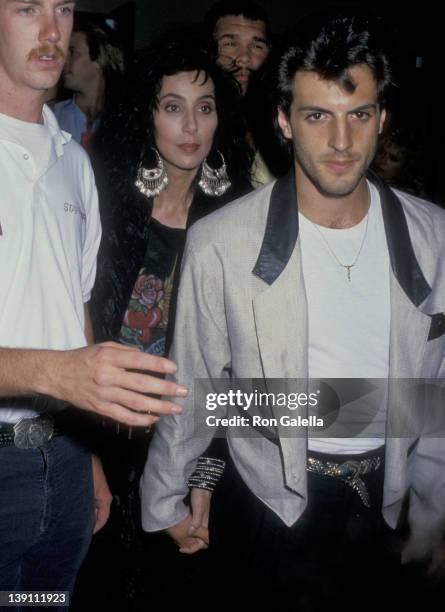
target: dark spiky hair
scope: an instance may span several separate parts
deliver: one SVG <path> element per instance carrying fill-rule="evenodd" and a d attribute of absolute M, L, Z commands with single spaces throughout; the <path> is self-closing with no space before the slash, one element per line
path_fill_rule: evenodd
<path fill-rule="evenodd" d="M 366 65 L 373 73 L 376 83 L 380 104 L 384 103 L 389 89 L 392 83 L 392 76 L 385 44 L 385 29 L 378 19 L 364 13 L 343 10 L 339 12 L 331 9 L 308 17 L 301 22 L 288 38 L 286 47 L 279 61 L 277 90 L 279 107 L 288 115 L 293 96 L 293 83 L 295 75 L 298 71 L 313 71 L 319 74 L 321 78 L 338 82 L 346 91 L 352 93 L 356 86 L 350 75 L 350 68 L 359 65 Z"/>

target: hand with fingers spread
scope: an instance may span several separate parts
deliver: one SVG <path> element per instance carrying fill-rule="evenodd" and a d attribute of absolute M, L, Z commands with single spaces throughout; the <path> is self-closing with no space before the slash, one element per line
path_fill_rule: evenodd
<path fill-rule="evenodd" d="M 171 401 L 163 400 L 151 396 L 185 397 L 187 392 L 186 388 L 171 381 L 165 380 L 153 374 L 172 374 L 176 369 L 175 364 L 166 359 L 143 353 L 136 349 L 112 342 L 108 342 L 70 351 L 58 352 L 48 352 L 49 359 L 44 360 L 43 368 L 46 385 L 42 392 L 70 403 L 78 407 L 118 421 L 127 425 L 148 427 L 159 420 L 159 415 L 177 415 L 181 413 L 181 407 Z"/>

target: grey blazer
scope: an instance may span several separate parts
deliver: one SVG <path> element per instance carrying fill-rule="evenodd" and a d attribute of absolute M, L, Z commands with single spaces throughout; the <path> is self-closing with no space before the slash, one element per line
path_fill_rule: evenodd
<path fill-rule="evenodd" d="M 182 500 L 188 492 L 186 481 L 194 470 L 197 459 L 206 449 L 213 435 L 210 427 L 196 436 L 195 419 L 205 408 L 194 403 L 194 380 L 198 378 L 259 378 L 305 378 L 308 374 L 308 317 L 300 249 L 294 172 L 227 206 L 197 223 L 189 232 L 182 270 L 173 347 L 170 356 L 179 366 L 174 379 L 190 388 L 189 396 L 183 401 L 184 412 L 180 417 L 165 417 L 157 424 L 141 484 L 143 528 L 148 531 L 164 529 L 182 520 L 187 512 Z M 389 189 L 372 176 L 379 191 L 391 264 L 390 298 L 391 310 L 390 352 L 390 378 L 444 378 L 445 371 L 445 211 L 426 201 Z M 405 495 L 410 491 L 409 515 L 413 537 L 420 542 L 430 541 L 445 524 L 445 438 L 423 437 L 414 430 L 412 436 L 387 438 L 386 449 L 383 513 L 389 526 L 396 527 Z M 290 437 L 278 426 L 279 445 L 263 437 L 243 438 L 227 435 L 230 453 L 242 478 L 253 492 L 289 526 L 298 520 L 307 505 L 306 436 Z M 409 415 L 415 410 L 415 393 L 404 397 L 392 392 L 389 384 L 388 406 Z M 415 450 L 407 453 L 417 439 Z"/>

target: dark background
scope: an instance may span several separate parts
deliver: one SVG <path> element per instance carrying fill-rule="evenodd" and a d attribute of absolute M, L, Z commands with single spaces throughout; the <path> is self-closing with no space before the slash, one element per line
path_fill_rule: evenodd
<path fill-rule="evenodd" d="M 400 5 L 386 1 L 358 1 L 341 4 L 356 5 L 367 8 L 383 18 L 394 31 L 393 39 L 398 63 L 397 80 L 399 85 L 397 98 L 396 115 L 398 122 L 414 134 L 421 151 L 422 170 L 428 195 L 435 200 L 445 204 L 445 154 L 443 144 L 445 140 L 445 112 L 437 107 L 444 73 L 443 64 L 445 58 L 443 26 L 437 3 L 426 1 L 413 5 Z M 161 30 L 174 25 L 200 22 L 205 12 L 213 4 L 213 0 L 139 0 L 125 3 L 120 0 L 79 0 L 77 6 L 79 10 L 106 13 L 118 21 L 128 47 L 142 47 Z M 303 16 L 325 6 L 340 4 L 327 0 L 258 0 L 270 17 L 274 33 L 283 32 Z"/>

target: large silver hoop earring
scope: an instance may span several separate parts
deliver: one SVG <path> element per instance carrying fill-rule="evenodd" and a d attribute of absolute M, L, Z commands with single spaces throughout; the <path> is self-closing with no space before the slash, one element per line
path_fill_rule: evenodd
<path fill-rule="evenodd" d="M 201 177 L 198 183 L 203 192 L 207 195 L 216 197 L 224 194 L 228 190 L 231 185 L 231 183 L 228 177 L 227 170 L 224 158 L 221 152 L 217 151 L 221 157 L 222 161 L 221 167 L 215 169 L 210 167 L 205 159 L 202 165 Z"/>
<path fill-rule="evenodd" d="M 168 184 L 168 177 L 161 157 L 157 149 L 153 148 L 155 152 L 157 162 L 155 168 L 147 168 L 143 167 L 142 162 L 140 163 L 137 171 L 137 175 L 135 183 L 136 188 L 144 195 L 148 197 L 158 196 L 163 190 L 165 190 Z"/>

